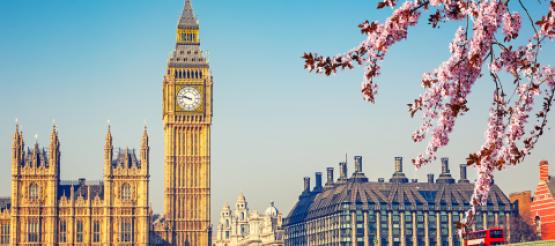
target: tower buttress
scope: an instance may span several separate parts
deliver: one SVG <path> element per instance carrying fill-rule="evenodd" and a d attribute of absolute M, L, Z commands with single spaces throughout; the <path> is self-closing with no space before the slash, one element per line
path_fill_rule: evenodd
<path fill-rule="evenodd" d="M 105 164 L 104 169 L 105 175 L 106 177 L 110 177 L 112 175 L 112 171 L 111 164 L 113 156 L 113 146 L 110 125 L 108 125 L 107 131 L 105 139 L 104 152 L 104 160 Z"/>
<path fill-rule="evenodd" d="M 19 130 L 19 124 L 16 124 L 16 128 L 14 133 L 12 147 L 12 175 L 17 176 L 15 175 L 19 175 L 19 171 L 21 167 L 23 161 L 24 147 L 22 132 L 22 131 Z"/>
<path fill-rule="evenodd" d="M 50 163 L 50 167 L 49 167 L 51 171 L 56 177 L 59 181 L 60 175 L 60 160 L 61 156 L 60 147 L 60 143 L 57 129 L 55 123 L 52 127 L 52 129 L 50 139 L 50 154 L 49 158 Z"/>
<path fill-rule="evenodd" d="M 147 127 L 145 125 L 143 132 L 143 134 L 141 140 L 140 154 L 141 172 L 143 175 L 148 176 L 149 174 L 149 153 L 150 149 L 149 144 L 149 139 Z"/>

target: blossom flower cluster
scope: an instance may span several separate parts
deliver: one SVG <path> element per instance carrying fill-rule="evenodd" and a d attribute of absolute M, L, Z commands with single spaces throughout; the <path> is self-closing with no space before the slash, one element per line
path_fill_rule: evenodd
<path fill-rule="evenodd" d="M 426 149 L 412 160 L 415 167 L 419 168 L 436 160 L 438 151 L 449 143 L 449 137 L 456 124 L 456 120 L 469 110 L 467 104 L 473 85 L 487 72 L 495 85 L 484 142 L 479 150 L 470 154 L 467 158 L 468 165 L 475 165 L 477 176 L 469 210 L 464 221 L 458 225 L 460 234 L 464 236 L 468 227 L 473 223 L 477 207 L 486 203 L 495 172 L 509 165 L 519 164 L 531 153 L 546 127 L 548 114 L 555 98 L 555 68 L 539 62 L 539 55 L 543 43 L 555 40 L 555 0 L 550 0 L 546 14 L 534 22 L 522 0 L 518 2 L 520 8 L 511 9 L 507 0 L 472 0 L 468 1 L 446 0 L 407 0 L 397 8 L 397 0 L 383 0 L 378 3 L 378 8 L 391 7 L 395 10 L 383 23 L 366 21 L 359 26 L 366 39 L 350 51 L 333 57 L 326 57 L 313 53 L 304 53 L 306 70 L 329 75 L 336 73 L 338 69 L 351 69 L 357 64 L 365 67 L 361 89 L 363 100 L 374 103 L 378 87 L 375 81 L 380 74 L 380 63 L 394 44 L 407 38 L 410 27 L 415 26 L 426 11 L 432 11 L 427 22 L 434 28 L 447 21 L 466 20 L 466 25 L 458 28 L 449 46 L 450 57 L 431 72 L 423 73 L 420 83 L 425 91 L 409 105 L 409 112 L 413 117 L 420 113 L 422 117 L 421 123 L 412 136 L 413 141 L 418 142 L 428 140 Z M 529 20 L 533 30 L 525 44 L 517 45 L 516 40 L 521 34 L 522 20 Z M 513 79 L 503 83 L 500 73 L 507 73 Z M 539 100 L 543 101 L 541 108 L 534 108 Z"/>

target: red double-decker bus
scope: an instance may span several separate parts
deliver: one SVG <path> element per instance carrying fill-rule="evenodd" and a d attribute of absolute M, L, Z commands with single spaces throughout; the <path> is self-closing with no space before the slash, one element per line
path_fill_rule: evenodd
<path fill-rule="evenodd" d="M 491 228 L 489 229 L 471 232 L 467 236 L 465 242 L 465 246 L 481 246 L 500 245 L 505 244 L 504 232 L 503 228 Z"/>

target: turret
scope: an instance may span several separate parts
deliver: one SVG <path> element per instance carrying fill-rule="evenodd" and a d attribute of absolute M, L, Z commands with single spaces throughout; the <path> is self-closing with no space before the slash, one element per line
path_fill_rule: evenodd
<path fill-rule="evenodd" d="M 105 173 L 105 176 L 111 176 L 112 172 L 111 168 L 111 164 L 113 156 L 113 146 L 110 125 L 108 125 L 107 131 L 105 139 L 104 152 L 104 159 L 105 165 L 104 169 Z"/>
<path fill-rule="evenodd" d="M 19 123 L 16 123 L 16 127 L 13 138 L 12 149 L 12 175 L 18 175 L 19 173 L 20 168 L 23 162 L 24 146 L 22 133 L 19 128 Z"/>
<path fill-rule="evenodd" d="M 149 138 L 147 128 L 145 125 L 143 132 L 143 134 L 141 140 L 140 154 L 141 172 L 144 175 L 149 175 L 149 149 L 150 151 L 149 142 Z"/>
<path fill-rule="evenodd" d="M 50 154 L 49 158 L 50 164 L 49 168 L 50 168 L 52 174 L 56 176 L 59 181 L 60 175 L 60 160 L 61 156 L 60 147 L 60 143 L 57 129 L 55 124 L 53 124 L 51 133 L 50 138 Z"/>
<path fill-rule="evenodd" d="M 35 135 L 35 143 L 31 153 L 31 167 L 36 168 L 40 165 L 40 155 L 41 153 L 38 142 L 38 137 L 39 136 Z"/>

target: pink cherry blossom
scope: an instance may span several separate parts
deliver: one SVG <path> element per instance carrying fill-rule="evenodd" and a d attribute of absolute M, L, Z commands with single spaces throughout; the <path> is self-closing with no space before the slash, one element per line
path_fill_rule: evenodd
<path fill-rule="evenodd" d="M 383 23 L 366 21 L 358 26 L 367 38 L 349 52 L 332 57 L 326 57 L 311 53 L 304 53 L 305 69 L 330 75 L 341 69 L 352 69 L 356 65 L 365 66 L 361 90 L 364 101 L 375 103 L 378 87 L 376 81 L 381 72 L 380 63 L 394 44 L 408 37 L 409 28 L 416 25 L 421 15 L 431 11 L 428 20 L 433 28 L 444 22 L 462 20 L 468 24 L 459 27 L 449 45 L 450 57 L 432 71 L 423 74 L 420 81 L 424 92 L 409 105 L 409 113 L 413 116 L 420 114 L 423 120 L 412 136 L 413 142 L 427 141 L 426 149 L 412 160 L 417 168 L 435 161 L 438 150 L 450 143 L 450 135 L 455 128 L 457 119 L 468 111 L 467 102 L 475 84 L 484 74 L 488 74 L 495 87 L 483 144 L 479 150 L 468 155 L 467 163 L 476 167 L 477 178 L 471 200 L 471 207 L 467 212 L 459 233 L 462 237 L 473 222 L 478 207 L 486 203 L 493 180 L 495 170 L 500 170 L 506 166 L 519 164 L 532 152 L 547 124 L 547 117 L 555 97 L 555 69 L 539 61 L 541 49 L 544 42 L 555 39 L 555 0 L 551 0 L 546 14 L 537 20 L 533 20 L 523 3 L 531 4 L 527 1 L 519 2 L 521 9 L 512 9 L 505 1 L 497 0 L 464 1 L 446 0 L 407 0 L 396 9 L 396 1 L 380 1 L 379 7 L 390 6 L 394 8 L 393 12 Z M 517 37 L 522 36 L 522 20 L 529 20 L 534 27 L 525 44 L 517 44 Z M 512 79 L 502 81 L 499 73 L 506 73 Z M 543 106 L 535 111 L 534 106 L 541 98 Z M 502 34 L 504 38 L 498 39 L 497 34 Z"/>

